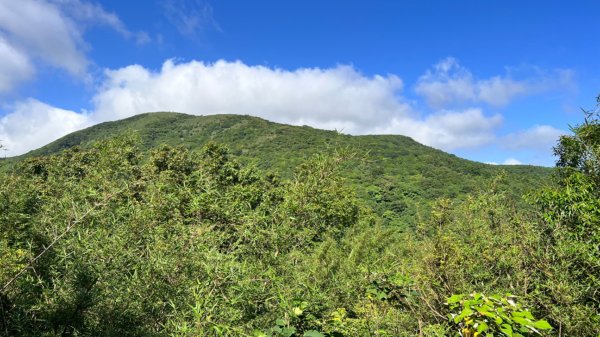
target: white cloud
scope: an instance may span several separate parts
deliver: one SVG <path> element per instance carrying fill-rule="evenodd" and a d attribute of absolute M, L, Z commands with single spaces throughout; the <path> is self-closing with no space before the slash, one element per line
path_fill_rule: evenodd
<path fill-rule="evenodd" d="M 516 68 L 507 68 L 507 74 L 486 79 L 478 79 L 467 69 L 460 65 L 455 58 L 447 58 L 436 65 L 419 78 L 414 91 L 424 97 L 429 105 L 436 108 L 441 108 L 465 103 L 469 104 L 482 102 L 495 106 L 502 106 L 507 104 L 517 97 L 563 88 L 571 88 L 573 84 L 573 72 L 569 70 L 558 69 L 547 71 L 537 68 L 528 69 L 528 75 L 523 79 L 514 79 L 512 74 L 520 71 Z"/>
<path fill-rule="evenodd" d="M 534 90 L 533 86 L 521 81 L 517 81 L 512 79 L 500 76 L 496 76 L 489 79 L 478 81 L 476 84 L 477 99 L 492 105 L 501 106 L 508 104 L 514 97 L 530 93 Z"/>
<path fill-rule="evenodd" d="M 514 158 L 508 158 L 501 164 L 506 165 L 522 165 L 523 163 L 518 160 Z"/>
<path fill-rule="evenodd" d="M 213 28 L 219 31 L 222 30 L 215 19 L 214 19 L 212 6 L 208 2 L 201 0 L 163 0 L 162 3 L 164 13 L 169 21 L 174 25 L 181 34 L 190 37 L 196 36 L 208 28 Z"/>
<path fill-rule="evenodd" d="M 57 6 L 45 1 L 21 0 L 19 1 L 0 1 L 0 29 L 6 32 L 7 39 L 12 45 L 17 46 L 31 55 L 41 59 L 53 66 L 64 69 L 75 75 L 83 75 L 87 64 L 87 60 L 82 50 L 83 41 L 72 20 L 64 16 Z"/>
<path fill-rule="evenodd" d="M 16 85 L 32 77 L 34 73 L 34 68 L 27 56 L 21 51 L 8 44 L 6 40 L 0 35 L 0 93 L 10 92 Z"/>
<path fill-rule="evenodd" d="M 175 111 L 193 114 L 248 114 L 283 123 L 304 124 L 325 128 L 341 125 L 347 133 L 365 133 L 396 116 L 408 113 L 410 109 L 397 95 L 402 87 L 402 82 L 397 76 L 383 76 L 365 77 L 351 67 L 343 66 L 328 69 L 306 68 L 290 71 L 259 66 L 249 66 L 239 62 L 218 61 L 212 65 L 194 61 L 178 64 L 168 60 L 157 73 L 136 65 L 114 70 L 107 71 L 107 80 L 93 100 L 96 108 L 94 116 L 98 121 L 122 118 L 149 111 Z"/>
<path fill-rule="evenodd" d="M 127 39 L 134 38 L 138 44 L 144 44 L 150 42 L 150 38 L 146 32 L 140 31 L 134 32 L 128 29 L 118 16 L 114 13 L 106 11 L 104 8 L 97 4 L 86 2 L 79 0 L 49 0 L 60 6 L 60 7 L 66 14 L 80 25 L 84 26 L 93 25 L 103 25 L 111 28 Z"/>
<path fill-rule="evenodd" d="M 475 101 L 476 95 L 473 76 L 468 70 L 460 66 L 454 58 L 448 58 L 433 66 L 433 70 L 428 71 L 418 79 L 415 89 L 416 93 L 422 95 L 430 105 L 439 108 L 456 101 Z"/>
<path fill-rule="evenodd" d="M 89 126 L 89 119 L 86 115 L 53 107 L 33 99 L 29 99 L 14 106 L 11 113 L 0 119 L 0 141 L 6 149 L 2 155 L 11 156 L 18 155 L 42 146 L 65 135 L 83 128 Z"/>
<path fill-rule="evenodd" d="M 502 146 L 511 150 L 516 150 L 531 149 L 539 151 L 549 151 L 554 146 L 561 135 L 567 134 L 567 132 L 548 125 L 537 125 L 522 132 L 512 133 L 502 138 Z"/>
<path fill-rule="evenodd" d="M 445 150 L 453 150 L 459 148 L 475 148 L 489 143 L 493 141 L 495 137 L 494 131 L 502 122 L 502 117 L 498 115 L 488 117 L 484 115 L 481 109 L 471 108 L 460 111 L 442 111 L 427 117 L 423 120 L 407 118 L 394 118 L 386 125 L 375 130 L 379 134 L 400 134 L 409 136 L 422 143 L 428 145 Z"/>
<path fill-rule="evenodd" d="M 310 125 L 317 128 L 342 130 L 351 134 L 401 134 L 410 136 L 422 143 L 446 150 L 464 147 L 476 147 L 494 140 L 494 131 L 502 122 L 501 115 L 485 116 L 482 110 L 474 108 L 457 111 L 442 111 L 423 118 L 417 117 L 409 104 L 405 103 L 399 93 L 403 85 L 401 79 L 395 76 L 364 76 L 351 67 L 343 66 L 327 69 L 312 68 L 289 71 L 258 66 L 249 66 L 239 62 L 218 61 L 212 65 L 194 61 L 178 64 L 167 60 L 160 71 L 154 72 L 137 65 L 108 71 L 106 81 L 94 100 L 96 110 L 93 117 L 96 121 L 118 119 L 149 111 L 175 111 L 193 114 L 246 114 L 262 117 L 269 120 L 296 125 Z"/>
<path fill-rule="evenodd" d="M 0 1 L 0 58 L 4 64 L 0 66 L 0 93 L 9 91 L 23 81 L 32 77 L 35 67 L 41 64 L 46 65 L 64 70 L 74 76 L 83 78 L 86 74 L 89 61 L 86 55 L 86 50 L 88 46 L 82 36 L 87 26 L 94 25 L 101 25 L 110 27 L 126 38 L 133 38 L 139 43 L 149 42 L 149 36 L 143 32 L 130 32 L 116 15 L 105 11 L 101 6 L 78 0 L 16 0 L 14 1 Z"/>
<path fill-rule="evenodd" d="M 546 125 L 542 125 L 497 139 L 496 133 L 503 121 L 502 115 L 488 115 L 479 107 L 439 110 L 427 115 L 419 115 L 401 95 L 403 81 L 396 76 L 366 76 L 349 66 L 339 66 L 327 69 L 305 68 L 290 70 L 248 65 L 241 62 L 219 61 L 215 63 L 190 62 L 178 63 L 168 59 L 159 70 L 153 71 L 137 65 L 106 71 L 104 81 L 92 99 L 93 107 L 90 112 L 83 114 L 56 108 L 35 100 L 29 100 L 16 105 L 0 122 L 0 139 L 10 149 L 9 155 L 16 155 L 41 146 L 79 128 L 110 120 L 116 120 L 151 111 L 174 111 L 199 115 L 222 114 L 247 114 L 278 122 L 296 125 L 308 125 L 319 128 L 340 130 L 352 134 L 396 134 L 407 135 L 424 144 L 448 151 L 463 148 L 475 148 L 492 143 L 513 150 L 545 151 L 553 145 L 562 131 Z M 517 164 L 514 159 L 504 164 Z M 453 66 L 441 64 L 441 68 Z"/>
<path fill-rule="evenodd" d="M 465 147 L 474 147 L 490 142 L 494 136 L 494 131 L 502 122 L 501 115 L 486 116 L 481 109 L 474 108 L 454 111 L 442 111 L 420 118 L 399 94 L 404 83 L 395 75 L 366 77 L 348 65 L 328 69 L 304 68 L 291 71 L 260 66 L 251 66 L 238 62 L 219 61 L 212 64 L 193 61 L 179 64 L 167 60 L 159 71 L 152 71 L 137 65 L 106 71 L 106 79 L 94 97 L 92 111 L 84 115 L 55 108 L 36 101 L 29 101 L 10 112 L 0 123 L 0 136 L 11 148 L 11 155 L 16 155 L 43 145 L 76 128 L 153 111 L 174 111 L 192 114 L 247 114 L 283 123 L 341 130 L 346 133 L 357 134 L 391 133 L 408 135 L 425 144 L 447 150 Z M 34 131 L 38 126 L 46 131 L 39 133 Z M 41 124 L 36 117 L 37 113 L 43 116 Z M 30 113 L 25 113 L 26 107 L 33 107 Z M 55 127 L 55 133 L 48 132 Z"/>

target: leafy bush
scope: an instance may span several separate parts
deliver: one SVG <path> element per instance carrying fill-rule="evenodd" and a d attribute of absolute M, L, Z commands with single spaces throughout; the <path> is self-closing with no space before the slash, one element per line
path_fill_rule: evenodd
<path fill-rule="evenodd" d="M 545 334 L 545 330 L 551 330 L 552 328 L 548 322 L 544 320 L 536 320 L 530 311 L 525 309 L 517 302 L 515 297 L 509 294 L 505 296 L 488 296 L 478 293 L 467 295 L 454 295 L 448 299 L 448 306 L 453 312 L 451 315 L 451 323 L 456 325 L 458 331 L 455 336 L 471 337 L 484 336 L 498 336 L 503 335 L 509 337 L 519 337 Z"/>
<path fill-rule="evenodd" d="M 439 164 L 431 173 L 426 166 L 396 167 L 382 159 L 373 167 L 345 151 L 327 150 L 328 154 L 294 159 L 296 170 L 283 178 L 238 161 L 225 147 L 212 142 L 194 152 L 184 147 L 161 146 L 145 151 L 145 140 L 131 134 L 67 150 L 54 155 L 23 160 L 12 170 L 0 174 L 0 334 L 11 336 L 326 336 L 521 336 L 531 335 L 596 336 L 600 330 L 598 248 L 599 195 L 598 164 L 598 118 L 589 117 L 584 125 L 574 128 L 574 136 L 563 137 L 556 151 L 560 158 L 556 183 L 529 196 L 530 206 L 514 196 L 515 175 L 499 175 L 492 181 L 474 166 L 459 167 L 482 179 L 462 188 L 448 183 L 457 173 Z M 402 155 L 427 157 L 423 161 L 452 160 L 433 152 L 422 153 L 407 145 Z M 209 128 L 240 129 L 235 119 L 221 118 Z M 378 143 L 379 156 L 397 150 L 398 140 L 392 137 L 389 144 Z M 379 174 L 356 182 L 369 167 Z M 174 123 L 180 119 L 162 115 L 158 117 Z M 245 139 L 243 133 L 232 133 L 233 140 Z M 373 137 L 363 137 L 360 142 L 377 142 Z M 278 130 L 266 140 L 276 142 Z M 496 297 L 482 294 L 516 294 Z M 141 116 L 133 121 L 147 123 Z M 320 145 L 318 137 L 309 141 Z"/>

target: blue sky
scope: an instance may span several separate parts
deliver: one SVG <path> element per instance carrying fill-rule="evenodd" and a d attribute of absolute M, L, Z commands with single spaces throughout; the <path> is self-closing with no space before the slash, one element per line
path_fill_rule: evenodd
<path fill-rule="evenodd" d="M 160 0 L 156 1 L 0 0 L 0 139 L 7 149 L 5 156 L 21 154 L 81 128 L 150 111 L 176 111 L 201 115 L 220 113 L 250 114 L 278 122 L 338 130 L 352 134 L 404 134 L 418 141 L 468 159 L 492 163 L 553 165 L 552 147 L 558 136 L 583 119 L 579 107 L 592 108 L 600 91 L 600 27 L 597 23 L 600 4 L 596 1 L 244 1 Z"/>

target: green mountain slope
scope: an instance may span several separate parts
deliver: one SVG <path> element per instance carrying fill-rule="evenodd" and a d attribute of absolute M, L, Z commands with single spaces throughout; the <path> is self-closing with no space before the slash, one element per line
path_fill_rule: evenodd
<path fill-rule="evenodd" d="M 408 137 L 393 135 L 351 136 L 304 126 L 292 126 L 270 122 L 256 117 L 233 115 L 192 116 L 184 114 L 159 112 L 139 115 L 119 121 L 103 123 L 71 134 L 25 155 L 5 160 L 5 166 L 27 157 L 49 155 L 74 146 L 85 146 L 100 139 L 108 138 L 133 130 L 139 134 L 144 149 L 151 149 L 161 144 L 180 145 L 194 149 L 212 141 L 227 145 L 233 155 L 243 162 L 256 165 L 260 169 L 272 171 L 288 177 L 297 165 L 315 153 L 325 153 L 345 149 L 355 154 L 354 158 L 342 173 L 353 182 L 358 195 L 390 223 L 413 224 L 422 216 L 428 215 L 431 201 L 441 198 L 461 198 L 470 192 L 486 188 L 494 178 L 504 175 L 500 183 L 506 185 L 511 194 L 519 196 L 531 189 L 539 187 L 550 173 L 551 169 L 529 166 L 495 166 L 469 161 L 420 144 Z"/>

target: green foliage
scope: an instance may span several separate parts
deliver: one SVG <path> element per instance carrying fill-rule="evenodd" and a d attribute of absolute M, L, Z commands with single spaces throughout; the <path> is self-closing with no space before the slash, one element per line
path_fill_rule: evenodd
<path fill-rule="evenodd" d="M 479 293 L 475 293 L 467 296 L 463 295 L 454 295 L 449 298 L 447 303 L 449 307 L 453 312 L 450 317 L 451 324 L 456 325 L 458 331 L 455 336 L 473 337 L 482 336 L 497 336 L 518 337 L 534 335 L 542 335 L 547 330 L 553 329 L 548 322 L 544 320 L 536 320 L 533 316 L 531 312 L 521 306 L 516 300 L 515 296 L 510 295 L 502 296 L 486 296 Z"/>
<path fill-rule="evenodd" d="M 413 233 L 380 217 L 360 202 L 347 178 L 339 173 L 354 163 L 354 156 L 344 151 L 312 157 L 288 179 L 281 179 L 236 162 L 225 148 L 211 142 L 198 152 L 163 145 L 145 154 L 138 148 L 139 140 L 134 136 L 103 141 L 86 149 L 74 148 L 54 156 L 26 159 L 12 173 L 0 175 L 4 182 L 0 188 L 3 263 L 2 282 L 11 284 L 2 290 L 3 329 L 11 335 L 121 335 L 226 336 L 251 335 L 255 330 L 267 334 L 346 336 L 410 336 L 420 332 L 433 336 L 451 331 L 431 312 L 430 305 L 445 318 L 443 300 L 448 293 L 435 280 L 440 269 L 429 269 L 432 254 L 442 253 L 443 245 L 434 243 L 447 233 L 439 229 L 457 219 L 447 201 L 422 228 L 422 238 L 416 241 Z M 472 232 L 482 236 L 493 227 L 496 232 L 508 215 L 498 208 L 491 217 L 488 209 L 510 204 L 504 200 L 488 201 L 494 194 L 466 204 L 456 214 L 475 214 L 467 223 L 489 220 L 490 229 Z M 470 291 L 471 283 L 452 275 L 445 269 L 454 290 Z M 453 232 L 463 241 L 462 219 Z M 512 228 L 497 233 L 503 238 Z M 471 268 L 489 270 L 489 265 Z"/>
<path fill-rule="evenodd" d="M 26 159 L 12 173 L 1 175 L 0 200 L 0 241 L 3 330 L 12 335 L 163 335 L 169 332 L 179 335 L 239 335 L 265 325 L 271 318 L 273 308 L 286 308 L 274 295 L 280 293 L 280 299 L 302 296 L 302 292 L 281 294 L 282 289 L 293 280 L 295 265 L 316 246 L 327 240 L 339 241 L 360 219 L 360 206 L 353 193 L 336 172 L 345 155 L 329 157 L 318 156 L 299 168 L 294 178 L 284 182 L 271 175 L 262 176 L 232 159 L 224 147 L 211 143 L 198 152 L 163 145 L 145 156 L 139 149 L 137 136 L 127 136 L 95 144 L 88 149 L 74 148 L 54 156 Z"/>
<path fill-rule="evenodd" d="M 301 336 L 306 337 L 326 337 L 322 333 L 316 330 L 310 329 L 311 323 L 317 318 L 307 310 L 308 304 L 307 302 L 299 301 L 295 301 L 295 305 L 289 313 L 288 313 L 282 318 L 277 319 L 274 326 L 264 331 L 257 330 L 254 332 L 254 336 L 259 337 L 274 337 L 278 336 L 287 337 L 297 337 Z"/>
<path fill-rule="evenodd" d="M 0 335 L 13 336 L 292 336 L 297 337 L 522 335 L 597 336 L 600 326 L 598 311 L 598 228 L 597 119 L 590 118 L 569 137 L 563 137 L 557 149 L 560 167 L 555 184 L 542 181 L 547 171 L 523 167 L 510 168 L 503 173 L 489 166 L 463 161 L 399 137 L 352 137 L 306 128 L 283 126 L 248 117 L 214 116 L 203 118 L 174 114 L 154 114 L 103 125 L 71 135 L 45 149 L 53 153 L 56 146 L 69 148 L 53 155 L 24 158 L 0 175 Z M 120 130 L 126 125 L 137 127 L 140 132 L 97 142 L 86 143 Z M 528 187 L 550 185 L 528 196 L 534 207 L 526 206 L 517 195 Z M 354 147 L 353 153 L 336 149 L 340 143 Z M 266 169 L 282 172 L 282 176 L 266 173 Z M 210 139 L 232 145 L 230 150 Z M 516 294 L 497 297 L 482 294 Z"/>
<path fill-rule="evenodd" d="M 317 154 L 335 155 L 335 148 L 351 148 L 355 155 L 339 170 L 339 174 L 356 192 L 360 200 L 381 217 L 385 223 L 409 230 L 418 222 L 417 217 L 429 217 L 431 203 L 440 198 L 461 199 L 485 185 L 504 170 L 510 178 L 504 181 L 513 197 L 520 198 L 522 194 L 543 184 L 545 178 L 550 175 L 550 169 L 522 166 L 494 166 L 468 161 L 422 145 L 407 137 L 399 136 L 349 136 L 330 131 L 272 123 L 255 117 L 230 115 L 196 116 L 173 113 L 152 113 L 139 115 L 120 121 L 103 123 L 90 128 L 73 133 L 24 156 L 28 157 L 52 154 L 77 145 L 87 148 L 92 143 L 134 130 L 140 137 L 139 149 L 148 150 L 158 148 L 163 144 L 198 150 L 211 141 L 226 145 L 241 163 L 254 165 L 261 170 L 276 172 L 285 178 L 292 178 L 296 172 L 296 168 Z M 3 167 L 9 167 L 21 158 L 8 158 Z"/>
<path fill-rule="evenodd" d="M 596 108 L 588 112 L 584 123 L 572 128 L 573 134 L 562 137 L 555 149 L 558 169 L 556 187 L 544 189 L 528 196 L 529 201 L 536 205 L 540 210 L 542 226 L 549 247 L 545 259 L 548 265 L 546 278 L 540 281 L 539 299 L 541 304 L 549 308 L 551 323 L 574 335 L 585 336 L 594 336 L 600 329 L 600 175 L 600 100 Z"/>
<path fill-rule="evenodd" d="M 567 176 L 572 172 L 579 172 L 599 183 L 600 175 L 600 96 L 598 96 L 596 108 L 588 111 L 584 110 L 586 116 L 583 123 L 571 128 L 573 134 L 562 136 L 554 150 L 555 154 L 558 158 L 557 165 Z"/>

